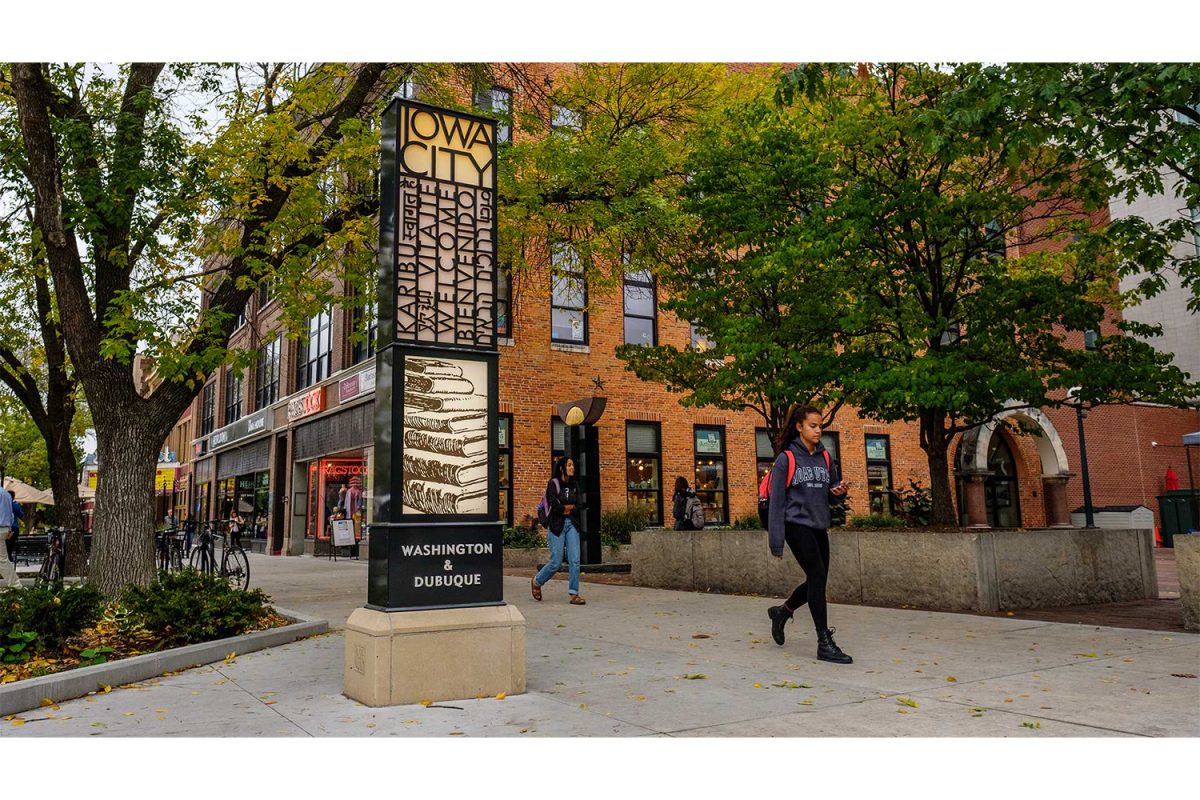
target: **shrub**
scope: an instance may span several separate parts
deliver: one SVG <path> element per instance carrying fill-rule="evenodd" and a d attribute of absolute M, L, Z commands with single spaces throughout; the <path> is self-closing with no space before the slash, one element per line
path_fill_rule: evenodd
<path fill-rule="evenodd" d="M 910 487 L 895 493 L 899 501 L 899 513 L 911 527 L 924 527 L 930 525 L 932 518 L 932 494 L 930 490 L 922 486 L 918 481 L 910 480 Z"/>
<path fill-rule="evenodd" d="M 503 548 L 508 549 L 530 549 L 542 547 L 546 545 L 544 537 L 529 527 L 522 527 L 518 526 L 505 528 L 503 532 Z"/>
<path fill-rule="evenodd" d="M 889 514 L 872 514 L 870 515 L 860 515 L 851 517 L 849 521 L 849 527 L 854 528 L 896 528 L 905 527 L 909 524 L 902 518 Z"/>
<path fill-rule="evenodd" d="M 130 585 L 121 593 L 121 604 L 127 609 L 129 622 L 141 626 L 160 637 L 160 647 L 173 647 L 218 639 L 241 634 L 259 623 L 270 613 L 268 596 L 258 589 L 247 591 L 233 588 L 225 579 L 190 568 L 180 571 L 161 574 L 158 581 L 147 586 Z"/>
<path fill-rule="evenodd" d="M 0 637 L 6 637 L 10 633 L 32 633 L 36 635 L 36 644 L 31 644 L 30 649 L 40 652 L 59 649 L 64 641 L 78 635 L 99 619 L 103 609 L 104 599 L 99 589 L 88 583 L 73 585 L 59 583 L 51 585 L 41 585 L 10 590 L 0 595 Z"/>
<path fill-rule="evenodd" d="M 600 531 L 602 544 L 606 546 L 614 546 L 631 543 L 630 536 L 632 532 L 646 529 L 648 514 L 643 508 L 631 507 L 624 510 L 602 512 Z"/>
<path fill-rule="evenodd" d="M 734 530 L 761 530 L 762 526 L 757 514 L 749 514 L 737 518 L 732 521 L 729 527 Z"/>

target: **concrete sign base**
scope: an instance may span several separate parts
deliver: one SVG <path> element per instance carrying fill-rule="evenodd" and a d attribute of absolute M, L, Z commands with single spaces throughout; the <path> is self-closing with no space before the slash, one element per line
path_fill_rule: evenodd
<path fill-rule="evenodd" d="M 344 695 L 371 707 L 469 699 L 506 694 L 513 695 L 525 692 L 525 618 L 515 606 L 508 604 L 496 606 L 387 613 L 361 607 L 349 616 L 345 629 Z"/>

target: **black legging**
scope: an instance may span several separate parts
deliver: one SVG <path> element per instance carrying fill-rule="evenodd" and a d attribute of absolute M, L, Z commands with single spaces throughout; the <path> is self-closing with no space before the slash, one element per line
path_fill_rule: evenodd
<path fill-rule="evenodd" d="M 796 588 L 786 602 L 786 607 L 794 612 L 807 602 L 817 631 L 824 631 L 827 627 L 826 585 L 829 566 L 829 540 L 827 531 L 794 524 L 787 523 L 785 529 L 785 540 L 805 574 L 807 580 Z"/>

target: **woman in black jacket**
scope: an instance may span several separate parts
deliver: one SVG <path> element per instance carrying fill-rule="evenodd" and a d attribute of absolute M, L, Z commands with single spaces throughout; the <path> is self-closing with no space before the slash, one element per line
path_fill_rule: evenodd
<path fill-rule="evenodd" d="M 583 605 L 587 602 L 579 595 L 580 573 L 580 561 L 579 512 L 584 506 L 575 476 L 575 465 L 571 459 L 565 456 L 559 458 L 555 465 L 553 478 L 547 485 L 545 494 L 549 511 L 547 538 L 550 554 L 549 560 L 531 580 L 532 597 L 539 602 L 542 598 L 541 587 L 554 576 L 562 562 L 565 548 L 568 567 L 570 604 Z"/>
<path fill-rule="evenodd" d="M 682 476 L 678 476 L 675 483 L 673 498 L 673 508 L 674 530 L 681 531 L 694 530 L 695 528 L 688 515 L 687 508 L 689 498 L 697 496 L 690 488 L 686 479 Z"/>
<path fill-rule="evenodd" d="M 789 411 L 778 442 L 779 453 L 772 468 L 770 480 L 769 546 L 773 556 L 782 559 L 785 542 L 806 575 L 806 581 L 798 586 L 783 605 L 769 608 L 773 640 L 780 645 L 784 645 L 784 626 L 801 605 L 808 603 L 817 634 L 819 660 L 848 664 L 853 660 L 833 642 L 833 629 L 827 627 L 826 583 L 829 569 L 829 552 L 830 501 L 845 496 L 849 485 L 841 479 L 840 471 L 821 443 L 822 411 L 809 405 L 795 405 Z M 796 469 L 788 482 L 789 450 Z"/>

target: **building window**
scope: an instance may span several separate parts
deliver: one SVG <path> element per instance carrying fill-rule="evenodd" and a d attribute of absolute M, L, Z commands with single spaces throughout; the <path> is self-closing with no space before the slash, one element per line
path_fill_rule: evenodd
<path fill-rule="evenodd" d="M 564 456 L 566 451 L 565 446 L 565 425 L 562 420 L 556 418 L 552 418 L 552 436 L 551 447 L 552 451 L 551 464 L 551 476 L 553 476 L 553 471 L 554 465 L 560 457 Z"/>
<path fill-rule="evenodd" d="M 501 414 L 498 418 L 497 449 L 498 455 L 498 468 L 499 512 L 510 526 L 513 524 L 512 469 L 512 446 L 511 441 L 513 418 L 512 414 Z"/>
<path fill-rule="evenodd" d="M 654 278 L 648 269 L 639 271 L 625 271 L 624 276 L 624 343 L 654 347 L 657 343 L 656 305 L 656 292 Z"/>
<path fill-rule="evenodd" d="M 276 338 L 266 344 L 259 350 L 255 376 L 255 409 L 260 410 L 266 408 L 278 399 L 280 364 L 280 340 Z"/>
<path fill-rule="evenodd" d="M 272 300 L 272 292 L 274 288 L 274 280 L 268 278 L 262 280 L 257 291 L 257 304 L 259 309 L 263 308 Z"/>
<path fill-rule="evenodd" d="M 403 99 L 416 99 L 420 93 L 420 86 L 411 74 L 401 81 L 394 96 Z"/>
<path fill-rule="evenodd" d="M 329 309 L 324 309 L 309 320 L 307 338 L 299 341 L 297 349 L 297 371 L 296 386 L 297 390 L 306 388 L 322 381 L 331 374 L 331 324 L 332 316 Z"/>
<path fill-rule="evenodd" d="M 695 491 L 703 506 L 706 524 L 726 524 L 728 520 L 728 504 L 725 453 L 725 431 L 723 427 L 707 426 L 694 426 L 695 463 Z"/>
<path fill-rule="evenodd" d="M 551 249 L 552 297 L 551 341 L 574 344 L 588 344 L 587 311 L 587 287 L 578 255 L 570 245 L 558 244 Z"/>
<path fill-rule="evenodd" d="M 211 381 L 205 385 L 202 394 L 202 402 L 200 418 L 200 437 L 208 436 L 214 430 L 215 416 L 215 381 Z"/>
<path fill-rule="evenodd" d="M 627 481 L 627 505 L 631 508 L 640 508 L 646 511 L 648 524 L 662 525 L 661 434 L 659 423 L 641 422 L 626 422 Z"/>
<path fill-rule="evenodd" d="M 893 514 L 892 495 L 892 475 L 890 453 L 890 439 L 888 435 L 867 434 L 865 438 L 868 494 L 871 514 Z"/>
<path fill-rule="evenodd" d="M 715 344 L 706 332 L 701 329 L 693 322 L 691 325 L 691 348 L 698 352 L 705 352 L 714 349 Z"/>
<path fill-rule="evenodd" d="M 985 224 L 984 230 L 986 254 L 990 260 L 997 260 L 1005 258 L 1006 252 L 1005 238 L 1003 228 L 998 220 L 993 220 Z"/>
<path fill-rule="evenodd" d="M 474 97 L 475 108 L 492 114 L 498 117 L 496 129 L 496 144 L 511 143 L 512 90 L 496 87 L 488 89 L 476 90 Z"/>
<path fill-rule="evenodd" d="M 239 329 L 245 325 L 247 321 L 246 310 L 245 305 L 242 310 L 238 315 L 236 319 L 234 329 L 235 331 Z"/>
<path fill-rule="evenodd" d="M 580 131 L 582 127 L 582 113 L 563 105 L 553 104 L 551 107 L 550 122 L 551 131 Z"/>
<path fill-rule="evenodd" d="M 829 452 L 832 462 L 838 462 L 840 471 L 840 433 L 833 431 L 824 431 L 821 435 L 821 441 L 825 449 Z"/>
<path fill-rule="evenodd" d="M 362 337 L 355 341 L 352 347 L 352 364 L 358 364 L 374 356 L 376 352 L 376 343 L 378 332 L 378 326 L 377 305 L 372 299 L 354 307 L 352 317 L 353 330 L 357 336 Z"/>
<path fill-rule="evenodd" d="M 500 338 L 512 338 L 512 296 L 513 282 L 510 266 L 506 265 L 501 268 L 497 283 L 496 314 L 496 336 Z"/>
<path fill-rule="evenodd" d="M 770 437 L 768 429 L 762 428 L 755 428 L 757 479 L 759 484 L 773 466 L 775 456 L 773 444 Z"/>
<path fill-rule="evenodd" d="M 225 370 L 225 409 L 224 424 L 227 425 L 242 417 L 242 380 L 240 375 L 235 373 L 231 366 Z"/>
<path fill-rule="evenodd" d="M 1095 351 L 1097 347 L 1097 341 L 1099 336 L 1098 331 L 1090 329 L 1084 331 L 1084 347 L 1086 351 Z"/>

